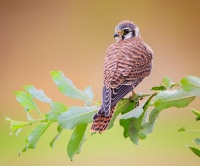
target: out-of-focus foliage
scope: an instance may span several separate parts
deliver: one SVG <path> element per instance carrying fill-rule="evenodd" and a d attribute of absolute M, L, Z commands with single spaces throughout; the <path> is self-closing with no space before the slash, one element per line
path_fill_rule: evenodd
<path fill-rule="evenodd" d="M 11 134 L 16 133 L 17 137 L 23 128 L 29 125 L 36 124 L 27 136 L 25 140 L 25 147 L 19 152 L 24 152 L 28 149 L 35 149 L 38 141 L 44 134 L 46 130 L 50 127 L 52 123 L 57 123 L 57 134 L 50 143 L 50 145 L 53 149 L 55 143 L 59 138 L 61 133 L 65 130 L 73 130 L 73 131 L 67 146 L 67 153 L 70 159 L 73 160 L 74 155 L 80 153 L 84 142 L 86 139 L 86 131 L 89 127 L 88 125 L 92 122 L 92 118 L 99 108 L 99 103 L 93 101 L 94 95 L 90 86 L 82 91 L 77 88 L 70 79 L 66 78 L 61 71 L 54 71 L 50 73 L 54 82 L 63 94 L 69 97 L 85 101 L 85 105 L 81 107 L 79 106 L 74 106 L 69 108 L 60 102 L 55 102 L 48 98 L 42 90 L 38 90 L 34 86 L 30 85 L 24 87 L 25 91 L 21 91 L 15 92 L 16 99 L 24 108 L 28 118 L 27 122 L 16 121 L 6 117 L 6 120 L 10 121 L 12 131 Z M 119 122 L 124 130 L 123 134 L 125 138 L 130 138 L 133 144 L 138 144 L 139 140 L 143 140 L 147 138 L 147 135 L 153 131 L 156 120 L 161 111 L 167 108 L 174 107 L 179 108 L 187 106 L 197 97 L 199 97 L 200 87 L 200 78 L 192 76 L 184 77 L 179 83 L 174 83 L 167 77 L 163 78 L 162 83 L 158 86 L 152 87 L 150 93 L 140 94 L 135 95 L 130 98 L 125 98 L 119 101 L 114 114 L 108 127 L 108 130 L 112 128 L 117 117 L 119 117 Z M 34 99 L 50 104 L 51 110 L 44 115 L 40 111 Z M 42 119 L 35 119 L 30 115 L 31 111 L 37 111 L 41 118 Z M 200 112 L 193 109 L 192 111 L 196 116 L 196 120 L 200 120 Z M 200 156 L 200 151 L 193 147 L 188 147 L 198 156 Z M 139 100 L 143 98 L 147 98 L 142 104 L 138 105 Z M 199 145 L 200 143 L 199 138 L 195 138 L 194 142 Z M 183 128 L 178 130 L 181 131 L 188 131 Z"/>
<path fill-rule="evenodd" d="M 196 148 L 189 146 L 187 146 L 191 151 L 199 157 L 200 157 L 200 150 Z M 196 121 L 199 121 L 200 119 L 200 111 L 193 109 L 192 110 L 192 111 L 196 117 Z M 181 128 L 177 131 L 182 132 L 200 132 L 200 130 L 188 130 L 184 127 Z M 200 138 L 197 138 L 192 141 L 197 145 L 200 146 Z M 199 78 L 192 77 L 196 80 Z M 193 89 L 190 90 L 193 91 Z M 196 89 L 195 85 L 194 86 Z"/>

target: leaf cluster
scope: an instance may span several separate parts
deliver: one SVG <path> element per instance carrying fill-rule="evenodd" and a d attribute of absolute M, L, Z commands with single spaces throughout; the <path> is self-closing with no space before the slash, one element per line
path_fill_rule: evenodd
<path fill-rule="evenodd" d="M 200 149 L 198 149 L 194 147 L 189 146 L 187 145 L 188 148 L 195 154 L 199 157 L 200 157 Z M 199 111 L 195 109 L 191 109 L 193 113 L 196 117 L 196 121 L 200 121 L 200 111 Z M 200 130 L 188 130 L 184 127 L 181 128 L 177 131 L 180 132 L 200 132 Z M 197 145 L 200 146 L 200 138 L 197 138 L 192 141 Z"/>
<path fill-rule="evenodd" d="M 80 152 L 82 145 L 86 138 L 86 131 L 88 124 L 92 122 L 92 118 L 99 108 L 99 104 L 94 102 L 93 99 L 94 95 L 92 91 L 92 87 L 90 86 L 86 88 L 82 91 L 75 86 L 72 81 L 65 77 L 61 71 L 52 71 L 51 74 L 53 81 L 57 86 L 60 91 L 65 95 L 69 97 L 82 100 L 85 102 L 85 106 L 82 107 L 76 106 L 69 108 L 60 102 L 55 102 L 51 99 L 45 95 L 44 91 L 36 89 L 33 85 L 28 85 L 23 87 L 25 91 L 21 91 L 15 92 L 16 99 L 24 108 L 27 115 L 28 122 L 17 121 L 6 117 L 6 121 L 10 121 L 10 126 L 12 130 L 11 134 L 16 134 L 17 137 L 24 127 L 34 124 L 36 124 L 34 128 L 30 132 L 25 139 L 25 145 L 23 149 L 18 153 L 24 152 L 28 149 L 35 149 L 36 145 L 39 140 L 44 134 L 46 130 L 50 127 L 52 123 L 58 123 L 57 133 L 49 144 L 53 149 L 55 142 L 59 139 L 61 132 L 62 134 L 63 129 L 73 130 L 73 132 L 68 143 L 67 148 L 67 153 L 71 160 L 75 154 Z M 34 99 L 44 102 L 49 103 L 51 110 L 45 114 L 40 111 Z M 39 119 L 34 119 L 31 115 L 31 111 L 35 111 L 42 117 Z"/>
<path fill-rule="evenodd" d="M 73 160 L 74 155 L 80 153 L 83 144 L 86 139 L 86 133 L 88 126 L 92 121 L 92 118 L 99 108 L 100 103 L 93 101 L 94 94 L 93 94 L 91 85 L 83 90 L 84 91 L 78 89 L 71 80 L 64 76 L 63 72 L 59 71 L 54 71 L 50 73 L 53 81 L 61 92 L 68 97 L 78 99 L 84 101 L 84 106 L 73 106 L 69 108 L 60 102 L 56 102 L 46 96 L 43 90 L 38 90 L 32 85 L 24 86 L 24 91 L 15 92 L 16 99 L 24 108 L 27 115 L 27 122 L 18 121 L 6 118 L 10 123 L 10 126 L 12 130 L 11 134 L 15 134 L 17 135 L 27 126 L 34 124 L 35 125 L 25 139 L 25 145 L 19 154 L 28 150 L 26 149 L 35 149 L 38 141 L 44 134 L 46 130 L 50 127 L 52 123 L 57 123 L 57 133 L 49 144 L 53 148 L 56 142 L 64 130 L 74 130 L 67 145 L 67 153 L 70 159 Z M 148 134 L 152 133 L 155 125 L 156 120 L 162 110 L 172 107 L 180 108 L 188 106 L 195 98 L 200 96 L 200 78 L 191 76 L 183 78 L 179 83 L 174 83 L 167 77 L 163 78 L 162 83 L 158 86 L 152 87 L 150 93 L 144 94 L 135 94 L 129 98 L 125 98 L 119 101 L 113 116 L 108 127 L 108 130 L 112 128 L 116 119 L 119 118 L 119 122 L 123 129 L 123 136 L 130 139 L 134 144 L 138 144 L 140 140 L 146 139 Z M 41 112 L 35 101 L 36 99 L 42 102 L 46 102 L 51 107 L 50 111 L 44 114 Z M 31 111 L 35 111 L 42 117 L 39 119 L 34 119 L 31 115 Z M 145 98 L 142 103 L 138 105 L 139 101 L 144 98 Z M 200 117 L 198 113 L 197 118 L 199 121 Z"/>

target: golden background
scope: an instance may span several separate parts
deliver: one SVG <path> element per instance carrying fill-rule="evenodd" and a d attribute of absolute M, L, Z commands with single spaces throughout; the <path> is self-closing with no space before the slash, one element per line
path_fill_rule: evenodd
<path fill-rule="evenodd" d="M 69 99 L 59 92 L 52 80 L 50 75 L 50 71 L 57 70 L 62 70 L 68 78 L 70 78 L 78 88 L 83 89 L 87 86 L 91 85 L 95 94 L 95 100 L 100 102 L 101 96 L 103 63 L 105 51 L 110 44 L 115 42 L 113 36 L 114 32 L 114 28 L 121 20 L 131 20 L 139 26 L 141 34 L 145 42 L 153 48 L 154 52 L 154 60 L 153 69 L 151 75 L 147 78 L 136 88 L 135 92 L 148 92 L 153 85 L 158 85 L 164 76 L 169 76 L 175 82 L 188 75 L 200 76 L 199 64 L 200 62 L 200 12 L 199 8 L 200 4 L 200 0 L 172 0 L 168 1 L 160 0 L 132 0 L 127 1 L 119 0 L 84 1 L 50 0 L 0 0 L 0 66 L 1 70 L 0 119 L 0 165 L 10 166 L 11 165 L 29 166 L 40 165 L 72 165 L 76 166 L 81 165 L 93 165 L 97 166 L 104 165 L 138 165 L 142 166 L 151 165 L 157 166 L 180 165 L 186 166 L 199 164 L 199 158 L 193 154 L 190 150 L 185 147 L 186 144 L 194 145 L 191 140 L 199 136 L 197 133 L 178 133 L 177 130 L 181 127 L 185 126 L 191 129 L 198 129 L 199 123 L 194 121 L 194 117 L 189 109 L 193 107 L 199 109 L 199 100 L 197 100 L 191 105 L 184 109 L 172 109 L 164 110 L 157 122 L 154 131 L 145 141 L 141 141 L 139 146 L 133 145 L 129 140 L 125 140 L 122 135 L 122 129 L 116 121 L 114 128 L 100 135 L 96 135 L 91 137 L 88 130 L 87 140 L 80 155 L 76 155 L 73 162 L 68 159 L 66 153 L 66 146 L 71 132 L 62 133 L 60 140 L 57 142 L 54 150 L 51 149 L 48 144 L 56 133 L 56 125 L 50 128 L 37 144 L 36 150 L 29 150 L 20 157 L 17 154 L 24 144 L 24 137 L 27 135 L 28 129 L 22 132 L 18 138 L 9 135 L 9 123 L 4 120 L 5 116 L 18 120 L 26 120 L 26 116 L 22 108 L 16 101 L 13 92 L 21 90 L 24 85 L 32 84 L 38 89 L 43 89 L 48 97 L 52 98 L 55 101 L 62 101 L 66 106 L 79 105 L 84 103 Z M 49 111 L 49 105 L 37 102 L 44 113 Z"/>

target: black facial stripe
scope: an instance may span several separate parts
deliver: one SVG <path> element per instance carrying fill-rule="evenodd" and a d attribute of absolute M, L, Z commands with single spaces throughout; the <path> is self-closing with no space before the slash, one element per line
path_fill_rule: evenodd
<path fill-rule="evenodd" d="M 134 30 L 132 31 L 130 32 L 132 32 L 132 36 L 135 37 L 136 35 Z"/>
<path fill-rule="evenodd" d="M 135 37 L 136 35 L 134 30 L 132 31 L 128 31 L 131 32 L 132 32 L 132 37 Z M 123 36 L 122 34 L 122 40 L 124 40 L 126 35 L 128 34 L 124 34 Z"/>

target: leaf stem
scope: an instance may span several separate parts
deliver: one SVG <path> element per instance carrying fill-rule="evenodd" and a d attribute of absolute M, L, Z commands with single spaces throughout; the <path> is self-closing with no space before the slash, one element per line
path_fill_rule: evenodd
<path fill-rule="evenodd" d="M 187 132 L 200 132 L 200 130 L 184 130 Z"/>
<path fill-rule="evenodd" d="M 152 98 L 153 97 L 156 95 L 157 95 L 158 92 L 155 92 L 151 93 L 139 93 L 132 96 L 131 96 L 130 100 L 132 101 L 141 99 L 146 97 L 150 96 L 152 97 L 149 97 L 147 101 L 146 102 L 146 103 L 150 101 Z"/>
<path fill-rule="evenodd" d="M 152 95 L 152 93 L 138 93 L 138 97 L 143 98 L 143 97 L 147 97 Z"/>
<path fill-rule="evenodd" d="M 144 106 L 143 107 L 143 111 L 144 109 L 142 116 L 141 114 L 142 117 L 140 122 L 140 126 L 141 126 L 142 122 L 146 112 L 149 105 L 149 103 L 154 96 L 157 95 L 157 92 L 152 92 L 154 93 L 145 94 L 141 95 L 146 97 L 149 96 L 149 97 L 146 101 Z M 137 132 L 140 132 L 141 128 L 139 128 L 139 131 Z"/>
<path fill-rule="evenodd" d="M 149 95 L 150 96 L 147 100 L 144 106 L 144 108 L 145 110 L 147 106 L 150 106 L 148 104 L 154 96 L 158 94 L 158 92 L 154 92 Z"/>
<path fill-rule="evenodd" d="M 94 104 L 98 106 L 102 105 L 101 104 L 100 102 L 96 102 L 91 100 L 88 98 L 89 101 Z"/>
<path fill-rule="evenodd" d="M 43 119 L 37 119 L 29 122 L 28 124 L 31 125 L 34 123 L 41 122 L 43 122 L 47 120 L 46 118 L 41 118 Z"/>
<path fill-rule="evenodd" d="M 43 118 L 44 116 L 39 109 L 35 110 L 39 113 L 38 114 L 42 116 Z"/>

